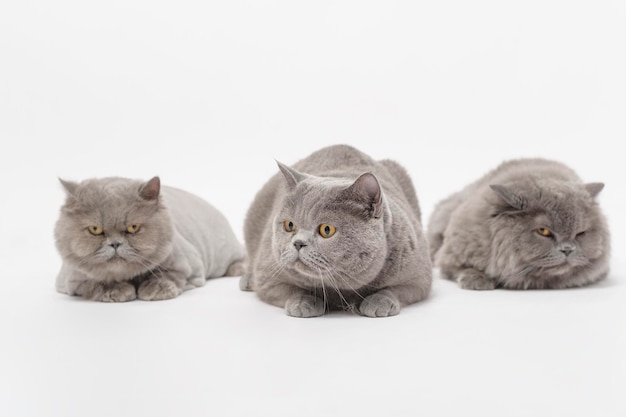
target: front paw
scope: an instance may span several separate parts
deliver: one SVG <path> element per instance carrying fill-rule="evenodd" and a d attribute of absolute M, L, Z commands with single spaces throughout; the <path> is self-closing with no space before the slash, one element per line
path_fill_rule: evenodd
<path fill-rule="evenodd" d="M 239 287 L 241 291 L 253 291 L 252 284 L 252 280 L 250 274 L 244 273 L 241 277 L 239 281 Z"/>
<path fill-rule="evenodd" d="M 324 302 L 321 298 L 310 295 L 296 295 L 288 299 L 285 305 L 285 310 L 287 315 L 295 317 L 300 317 L 304 318 L 320 316 L 324 314 L 325 310 Z"/>
<path fill-rule="evenodd" d="M 484 274 L 474 269 L 466 269 L 461 271 L 457 278 L 459 287 L 463 289 L 474 290 L 494 290 L 496 286 L 495 281 L 487 278 Z"/>
<path fill-rule="evenodd" d="M 183 291 L 178 288 L 174 282 L 165 278 L 157 277 L 152 277 L 141 283 L 137 291 L 139 299 L 147 301 L 153 301 L 171 299 L 176 297 Z"/>
<path fill-rule="evenodd" d="M 364 299 L 359 308 L 360 313 L 369 317 L 385 317 L 397 315 L 400 311 L 400 303 L 396 296 L 392 293 L 387 291 L 380 291 L 369 296 Z"/>
<path fill-rule="evenodd" d="M 131 284 L 127 282 L 117 282 L 111 284 L 103 285 L 94 292 L 92 299 L 103 302 L 128 302 L 136 299 L 137 295 L 135 287 Z"/>

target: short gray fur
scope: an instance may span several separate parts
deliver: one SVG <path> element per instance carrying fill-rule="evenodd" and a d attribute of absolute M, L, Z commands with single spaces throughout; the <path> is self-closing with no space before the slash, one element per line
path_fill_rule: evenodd
<path fill-rule="evenodd" d="M 56 245 L 63 261 L 55 286 L 59 292 L 105 302 L 123 302 L 135 299 L 154 300 L 174 298 L 185 290 L 203 286 L 207 278 L 228 275 L 242 275 L 243 249 L 223 214 L 201 198 L 182 190 L 170 187 L 161 187 L 159 177 L 146 182 L 122 178 L 91 179 L 76 183 L 61 180 L 67 195 L 55 228 Z M 139 232 L 130 235 L 126 230 L 130 224 L 140 224 Z M 103 234 L 96 236 L 89 232 L 88 226 L 102 227 Z"/>
<path fill-rule="evenodd" d="M 436 205 L 428 227 L 428 236 L 432 258 L 445 277 L 457 281 L 461 288 L 487 291 L 499 287 L 515 289 L 532 289 L 576 287 L 593 283 L 606 277 L 609 271 L 610 239 L 607 223 L 596 201 L 596 197 L 603 187 L 602 183 L 584 184 L 573 170 L 558 162 L 541 159 L 519 159 L 505 162 L 475 182 Z M 551 236 L 543 236 L 538 232 L 545 229 L 551 230 Z"/>
<path fill-rule="evenodd" d="M 319 316 L 330 310 L 352 310 L 366 316 L 378 317 L 398 314 L 401 307 L 427 298 L 431 287 L 432 267 L 428 254 L 428 245 L 421 226 L 419 205 L 412 182 L 404 168 L 390 160 L 376 161 L 350 146 L 338 145 L 321 149 L 290 167 L 279 163 L 280 172 L 271 178 L 257 194 L 247 214 L 244 230 L 248 258 L 247 273 L 242 276 L 240 287 L 244 290 L 254 290 L 264 302 L 285 308 L 287 315 L 301 317 Z M 335 235 L 324 239 L 319 230 L 322 223 L 336 227 Z M 296 231 L 286 232 L 284 221 L 292 221 Z"/>

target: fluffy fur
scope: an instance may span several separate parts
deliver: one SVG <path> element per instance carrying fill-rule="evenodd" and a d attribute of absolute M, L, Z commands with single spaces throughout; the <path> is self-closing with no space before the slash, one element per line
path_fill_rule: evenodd
<path fill-rule="evenodd" d="M 249 264 L 241 282 L 241 289 L 254 290 L 264 302 L 285 308 L 289 316 L 310 317 L 322 315 L 326 310 L 349 309 L 371 317 L 398 315 L 401 306 L 422 300 L 428 295 L 431 285 L 432 271 L 427 242 L 421 227 L 418 201 L 411 181 L 405 170 L 392 160 L 376 161 L 352 147 L 339 145 L 321 149 L 297 163 L 291 168 L 279 163 L 280 173 L 271 178 L 258 193 L 247 214 L 244 231 Z"/>
<path fill-rule="evenodd" d="M 561 288 L 583 286 L 603 279 L 609 271 L 610 240 L 607 224 L 595 199 L 604 186 L 600 183 L 583 184 L 574 171 L 561 163 L 540 159 L 521 159 L 506 162 L 477 181 L 439 203 L 435 209 L 428 226 L 428 236 L 433 260 L 445 277 L 457 281 L 460 287 L 467 289 L 486 290 L 498 287 L 521 289 Z"/>
<path fill-rule="evenodd" d="M 160 186 L 160 178 L 156 177 L 147 182 L 121 178 L 92 179 L 76 183 L 61 180 L 67 195 L 55 228 L 56 245 L 63 262 L 55 284 L 59 292 L 105 302 L 123 302 L 139 298 L 145 300 L 159 300 L 173 298 L 185 290 L 205 285 L 206 278 L 226 275 L 241 275 L 243 250 L 224 216 L 202 199 L 179 189 Z"/>

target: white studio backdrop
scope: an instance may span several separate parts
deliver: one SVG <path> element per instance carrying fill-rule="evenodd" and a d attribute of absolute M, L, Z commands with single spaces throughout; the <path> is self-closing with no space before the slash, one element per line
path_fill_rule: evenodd
<path fill-rule="evenodd" d="M 0 323 L 6 336 L 0 355 L 0 415 L 108 415 L 115 407 L 100 397 L 114 393 L 124 398 L 122 415 L 255 415 L 348 415 L 352 414 L 449 415 L 462 411 L 472 415 L 616 415 L 626 414 L 621 392 L 626 386 L 624 283 L 625 219 L 623 143 L 626 136 L 626 3 L 619 1 L 441 1 L 437 2 L 163 1 L 134 0 L 98 2 L 33 0 L 0 3 L 0 255 L 3 283 Z M 606 182 L 600 199 L 613 233 L 612 274 L 605 285 L 574 292 L 472 294 L 439 280 L 429 302 L 386 322 L 332 316 L 314 321 L 293 321 L 248 294 L 238 293 L 236 280 L 221 280 L 166 304 L 113 306 L 74 302 L 54 292 L 53 282 L 60 263 L 51 234 L 64 196 L 57 177 L 76 181 L 91 177 L 118 176 L 147 179 L 159 174 L 163 183 L 195 192 L 224 212 L 241 240 L 245 213 L 256 192 L 277 169 L 274 159 L 291 164 L 326 145 L 348 143 L 378 159 L 393 158 L 405 166 L 413 177 L 426 223 L 435 203 L 510 157 L 546 157 L 570 164 L 584 180 Z M 214 403 L 204 402 L 178 386 L 156 387 L 145 363 L 133 366 L 130 359 L 101 359 L 126 341 L 159 352 L 179 340 L 205 347 L 216 364 L 207 365 L 196 346 L 181 368 L 166 365 L 166 376 L 193 381 L 201 398 L 204 387 L 220 397 Z M 310 366 L 314 352 L 323 353 L 324 371 L 311 371 L 311 377 L 273 378 L 302 363 Z M 141 405 L 120 394 L 125 389 L 157 393 L 163 407 Z M 195 310 L 206 313 L 211 336 L 190 325 Z M 275 369 L 253 358 L 256 344 L 272 352 Z M 60 345 L 90 347 L 91 354 L 80 353 L 74 365 Z M 131 317 L 132 323 L 151 323 L 146 329 L 127 328 L 116 334 L 116 325 Z M 187 323 L 181 327 L 150 321 L 171 314 Z M 245 387 L 252 402 L 238 401 L 237 388 Z M 373 381 L 393 381 L 393 387 L 379 387 Z M 77 316 L 83 336 L 72 333 Z M 379 337 L 398 343 L 392 351 Z M 374 346 L 358 349 L 372 335 Z M 205 382 L 194 366 L 212 376 Z M 83 377 L 96 385 L 80 388 Z M 566 351 L 562 356 L 536 349 Z M 101 344 L 102 333 L 114 339 Z M 486 354 L 490 342 L 497 353 Z"/>

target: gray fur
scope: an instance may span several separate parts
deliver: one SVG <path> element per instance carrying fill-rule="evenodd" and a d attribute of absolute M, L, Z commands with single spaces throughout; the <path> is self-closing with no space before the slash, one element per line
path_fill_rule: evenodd
<path fill-rule="evenodd" d="M 249 263 L 240 283 L 241 290 L 254 290 L 263 301 L 284 308 L 288 315 L 299 317 L 319 316 L 329 310 L 348 309 L 372 317 L 397 315 L 403 306 L 426 298 L 431 288 L 432 271 L 427 242 L 421 227 L 419 204 L 410 177 L 400 165 L 392 161 L 376 161 L 352 147 L 338 145 L 319 150 L 291 167 L 278 163 L 280 172 L 271 178 L 257 194 L 247 214 L 244 231 Z M 335 235 L 325 239 L 318 230 L 323 223 L 336 227 Z M 287 233 L 284 224 L 286 220 L 293 222 L 296 229 Z"/>
<path fill-rule="evenodd" d="M 220 212 L 199 197 L 175 188 L 161 187 L 159 177 L 146 182 L 122 178 L 91 179 L 78 183 L 60 180 L 68 194 L 55 228 L 56 245 L 63 261 L 55 286 L 59 292 L 105 302 L 122 302 L 136 299 L 157 300 L 174 298 L 185 290 L 205 285 L 207 278 L 242 272 L 243 250 L 226 219 Z M 95 236 L 89 232 L 89 226 L 102 226 L 103 234 Z M 137 233 L 131 234 L 125 230 L 132 224 L 142 225 Z"/>
<path fill-rule="evenodd" d="M 542 159 L 520 159 L 506 162 L 477 181 L 437 204 L 429 223 L 428 232 L 432 260 L 446 278 L 456 280 L 463 289 L 487 290 L 499 287 L 517 289 L 566 288 L 587 285 L 603 279 L 609 272 L 610 239 L 607 223 L 595 199 L 604 186 L 600 183 L 583 184 L 574 171 L 561 163 Z M 543 236 L 538 232 L 538 228 L 547 228 L 552 231 L 552 236 Z"/>

